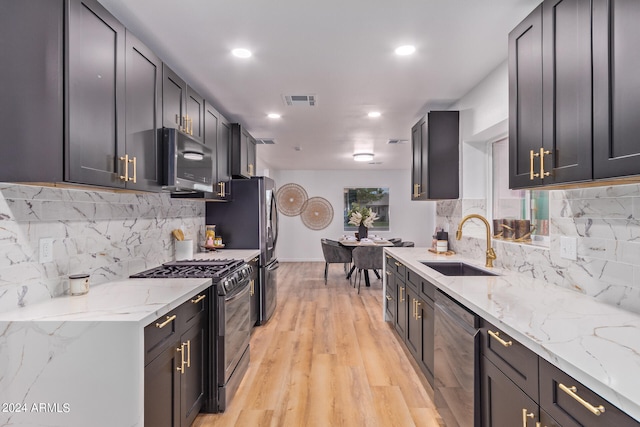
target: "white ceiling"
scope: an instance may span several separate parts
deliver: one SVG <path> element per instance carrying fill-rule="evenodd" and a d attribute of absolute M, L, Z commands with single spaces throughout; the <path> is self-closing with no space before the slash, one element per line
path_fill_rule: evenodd
<path fill-rule="evenodd" d="M 231 121 L 241 123 L 257 138 L 274 138 L 277 144 L 258 146 L 258 156 L 271 167 L 277 169 L 397 169 L 410 167 L 411 145 L 388 145 L 388 139 L 410 139 L 410 127 L 430 109 L 445 109 L 465 94 L 507 58 L 507 33 L 538 4 L 540 0 L 157 0 L 100 0 L 102 4 L 148 45 L 172 68 L 199 91 Z M 314 93 L 318 99 L 316 107 L 286 106 L 282 96 Z M 378 164 L 356 163 L 351 157 L 357 151 L 373 151 Z M 402 44 L 413 44 L 418 49 L 414 55 L 400 58 L 393 50 Z M 250 59 L 239 59 L 229 53 L 234 47 L 246 47 L 254 53 Z M 373 119 L 366 116 L 372 109 L 381 112 L 381 118 Z M 271 111 L 283 116 L 276 120 L 265 117 Z"/>

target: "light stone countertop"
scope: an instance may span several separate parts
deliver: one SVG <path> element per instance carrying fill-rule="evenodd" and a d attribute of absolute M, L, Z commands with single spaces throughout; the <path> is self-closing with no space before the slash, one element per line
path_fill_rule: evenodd
<path fill-rule="evenodd" d="M 428 252 L 427 248 L 399 248 L 384 248 L 390 254 L 409 268 L 478 315 L 502 329 L 525 346 L 578 380 L 637 420 L 640 420 L 640 322 L 640 315 L 598 302 L 591 297 L 513 272 L 499 269 L 492 269 L 498 276 L 451 277 L 443 275 L 424 265 L 419 261 L 462 261 L 484 269 L 484 260 L 468 259 L 455 255 L 451 256 L 439 255 Z"/>

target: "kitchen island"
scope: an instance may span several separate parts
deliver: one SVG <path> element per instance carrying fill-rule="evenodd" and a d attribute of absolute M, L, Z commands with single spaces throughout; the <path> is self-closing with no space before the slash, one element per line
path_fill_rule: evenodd
<path fill-rule="evenodd" d="M 6 313 L 0 313 L 0 411 L 0 425 L 85 427 L 142 426 L 144 403 L 144 327 L 173 310 L 197 294 L 211 286 L 211 279 L 125 279 L 93 286 L 87 294 L 79 296 L 63 296 Z M 196 254 L 197 259 L 210 259 L 231 258 L 249 260 L 259 254 L 259 250 L 228 250 L 216 252 Z"/>
<path fill-rule="evenodd" d="M 503 330 L 539 356 L 573 377 L 634 418 L 640 421 L 640 389 L 636 386 L 640 381 L 640 315 L 598 302 L 589 296 L 548 284 L 544 280 L 531 278 L 517 273 L 495 268 L 490 270 L 499 276 L 446 276 L 424 265 L 420 261 L 462 261 L 484 269 L 482 260 L 465 259 L 456 255 L 452 256 L 438 255 L 428 252 L 427 248 L 385 248 L 385 253 L 389 254 L 426 280 L 470 310 Z"/>

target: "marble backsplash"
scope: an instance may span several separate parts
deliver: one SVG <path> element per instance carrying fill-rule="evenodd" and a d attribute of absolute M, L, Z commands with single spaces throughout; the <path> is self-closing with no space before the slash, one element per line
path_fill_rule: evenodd
<path fill-rule="evenodd" d="M 84 272 L 91 274 L 91 286 L 124 277 L 173 259 L 174 242 L 170 232 L 182 226 L 187 238 L 197 240 L 205 221 L 205 203 L 171 198 L 168 194 L 115 192 L 104 190 L 49 187 L 0 183 L 0 313 L 66 294 L 68 287 L 68 275 Z M 43 238 L 53 238 L 53 262 L 41 263 L 39 259 L 39 241 Z"/>
<path fill-rule="evenodd" d="M 592 296 L 601 301 L 640 314 L 640 184 L 630 184 L 587 188 L 571 190 L 550 190 L 549 199 L 550 231 L 550 248 L 545 248 L 529 245 L 493 240 L 493 246 L 497 254 L 496 266 L 514 271 Z M 438 201 L 436 224 L 450 231 L 450 244 L 453 250 L 464 255 L 483 260 L 486 247 L 483 227 L 478 220 L 465 223 L 463 240 L 456 242 L 454 233 L 462 217 L 470 213 L 486 214 L 485 200 Z M 577 261 L 569 260 L 560 257 L 560 240 L 563 235 L 577 238 Z M 477 223 L 470 229 L 466 229 L 473 222 Z"/>

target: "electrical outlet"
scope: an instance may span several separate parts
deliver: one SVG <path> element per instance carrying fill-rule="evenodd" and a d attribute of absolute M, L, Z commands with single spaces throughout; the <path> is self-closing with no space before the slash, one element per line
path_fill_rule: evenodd
<path fill-rule="evenodd" d="M 54 238 L 41 238 L 39 241 L 39 262 L 42 263 L 53 262 L 53 244 Z"/>
<path fill-rule="evenodd" d="M 577 260 L 577 238 L 573 237 L 561 236 L 560 242 L 561 246 L 560 250 L 560 254 L 562 258 L 570 260 Z"/>

